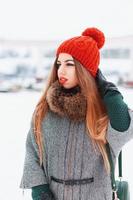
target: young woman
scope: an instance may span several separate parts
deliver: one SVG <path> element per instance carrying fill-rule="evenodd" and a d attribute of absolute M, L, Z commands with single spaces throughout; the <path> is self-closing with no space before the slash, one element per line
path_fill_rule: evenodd
<path fill-rule="evenodd" d="M 87 28 L 80 36 L 74 37 L 64 41 L 58 48 L 56 53 L 56 57 L 45 91 L 35 109 L 31 123 L 31 127 L 27 135 L 26 146 L 26 151 L 23 175 L 20 186 L 23 189 L 28 188 L 32 188 L 32 200 L 48 200 L 52 199 L 61 200 L 112 200 L 112 193 L 110 175 L 110 168 L 105 146 L 107 142 L 109 143 L 114 161 L 114 164 L 118 155 L 123 146 L 133 137 L 133 113 L 123 100 L 123 97 L 113 83 L 107 81 L 98 67 L 100 60 L 100 54 L 99 49 L 103 46 L 105 39 L 103 32 L 96 28 Z"/>

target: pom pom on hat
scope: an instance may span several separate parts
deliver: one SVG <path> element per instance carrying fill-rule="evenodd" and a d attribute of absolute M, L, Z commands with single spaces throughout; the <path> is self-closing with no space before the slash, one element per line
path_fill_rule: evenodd
<path fill-rule="evenodd" d="M 103 44 L 104 46 L 105 41 L 105 37 L 103 33 L 103 32 L 96 28 L 95 28 L 91 27 L 93 28 L 89 28 L 85 29 L 82 33 L 82 36 L 88 36 L 93 38 L 96 42 L 99 49 L 102 48 Z"/>
<path fill-rule="evenodd" d="M 88 28 L 83 31 L 81 36 L 78 36 L 68 39 L 61 43 L 59 47 L 57 48 L 56 55 L 57 56 L 61 53 L 67 53 L 77 60 L 90 72 L 93 77 L 95 77 L 98 69 L 98 66 L 100 62 L 100 54 L 99 49 L 104 45 L 105 39 L 103 32 L 98 29 L 94 27 L 92 28 Z"/>

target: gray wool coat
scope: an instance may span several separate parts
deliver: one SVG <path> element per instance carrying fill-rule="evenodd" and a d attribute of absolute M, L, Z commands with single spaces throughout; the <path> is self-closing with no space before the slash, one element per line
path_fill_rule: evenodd
<path fill-rule="evenodd" d="M 49 110 L 45 118 L 42 123 L 43 138 L 44 142 L 45 152 L 44 161 L 44 168 L 39 166 L 39 161 L 38 148 L 34 137 L 32 125 L 27 135 L 26 144 L 26 152 L 24 164 L 24 168 L 23 175 L 21 181 L 20 188 L 31 188 L 38 185 L 49 183 L 51 189 L 55 196 L 55 199 L 60 200 L 112 200 L 111 183 L 110 176 L 106 172 L 101 154 L 97 151 L 95 152 L 90 138 L 86 133 L 85 125 L 84 121 L 79 122 L 75 122 L 71 120 L 66 116 L 62 117 L 55 113 Z M 111 125 L 109 120 L 106 138 L 109 143 L 111 147 L 111 151 L 115 162 L 118 155 L 123 146 L 130 140 L 133 138 L 133 111 L 129 110 L 131 121 L 130 125 L 127 131 L 121 132 L 114 130 Z M 54 182 L 50 180 L 50 175 L 60 179 L 80 179 L 94 177 L 94 182 L 85 185 L 75 186 L 69 186 Z"/>

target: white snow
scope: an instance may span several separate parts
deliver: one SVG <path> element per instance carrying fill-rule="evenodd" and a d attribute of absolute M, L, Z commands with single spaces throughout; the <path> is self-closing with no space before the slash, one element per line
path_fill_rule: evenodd
<path fill-rule="evenodd" d="M 1 132 L 0 147 L 0 157 L 1 161 L 0 172 L 0 200 L 31 200 L 31 190 L 24 190 L 24 197 L 22 191 L 19 187 L 22 174 L 24 160 L 25 150 L 25 141 L 26 137 L 30 124 L 31 116 L 36 105 L 41 95 L 41 92 L 31 92 L 24 91 L 17 93 L 0 93 L 0 128 Z M 133 140 L 123 147 L 123 170 L 124 180 L 126 179 L 130 182 L 131 199 L 133 199 L 133 190 L 131 190 L 133 187 L 133 165 L 132 152 Z M 129 89 L 119 88 L 124 96 L 125 101 L 129 106 L 129 107 L 133 109 L 133 90 Z"/>

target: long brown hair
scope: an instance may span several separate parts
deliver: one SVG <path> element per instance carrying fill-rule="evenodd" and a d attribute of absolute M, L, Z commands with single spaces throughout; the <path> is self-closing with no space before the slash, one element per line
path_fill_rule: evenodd
<path fill-rule="evenodd" d="M 80 86 L 82 91 L 86 97 L 87 101 L 86 119 L 85 124 L 86 122 L 87 133 L 90 137 L 92 141 L 94 147 L 98 147 L 99 150 L 102 155 L 104 162 L 105 167 L 108 173 L 110 171 L 110 167 L 105 147 L 106 139 L 105 139 L 108 121 L 108 118 L 106 110 L 102 100 L 99 93 L 95 80 L 89 72 L 83 67 L 81 63 L 80 63 L 75 59 L 74 59 L 79 86 Z M 48 105 L 46 99 L 46 95 L 48 90 L 52 83 L 56 81 L 58 79 L 57 74 L 57 69 L 56 64 L 57 58 L 56 58 L 50 74 L 47 80 L 46 86 L 42 96 L 39 101 L 37 105 L 33 114 L 34 133 L 35 135 L 36 142 L 38 146 L 39 151 L 40 165 L 44 164 L 43 163 L 43 149 L 42 134 L 41 125 L 42 121 L 46 114 L 48 110 Z"/>

